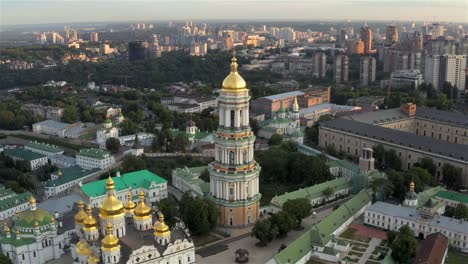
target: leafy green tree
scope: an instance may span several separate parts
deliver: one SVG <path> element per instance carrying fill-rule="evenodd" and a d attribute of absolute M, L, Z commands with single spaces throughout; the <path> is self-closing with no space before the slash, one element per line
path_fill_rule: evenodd
<path fill-rule="evenodd" d="M 120 146 L 120 141 L 116 138 L 108 138 L 106 141 L 106 149 L 112 153 L 113 154 L 115 154 L 119 152 L 121 145 Z"/>
<path fill-rule="evenodd" d="M 79 120 L 79 115 L 78 111 L 76 107 L 72 105 L 69 105 L 64 108 L 62 116 L 62 121 L 66 123 L 74 123 Z"/>
<path fill-rule="evenodd" d="M 373 149 L 373 156 L 378 164 L 382 165 L 384 161 L 385 154 L 385 150 L 383 144 L 377 144 L 372 147 Z"/>
<path fill-rule="evenodd" d="M 385 164 L 390 168 L 396 170 L 401 170 L 402 166 L 402 164 L 401 160 L 396 153 L 396 151 L 392 149 L 391 149 L 385 152 Z"/>
<path fill-rule="evenodd" d="M 282 237 L 286 236 L 289 231 L 296 225 L 296 220 L 293 216 L 288 213 L 284 211 L 279 211 L 278 213 L 274 214 L 271 216 L 271 220 L 272 224 L 278 228 L 278 236 Z"/>
<path fill-rule="evenodd" d="M 128 135 L 135 134 L 139 132 L 138 126 L 132 121 L 129 119 L 125 119 L 122 123 L 122 135 Z"/>
<path fill-rule="evenodd" d="M 415 178 L 417 177 L 420 182 L 417 184 L 421 184 L 422 186 L 420 187 L 424 187 L 424 185 L 432 185 L 433 181 L 432 175 L 426 169 L 418 167 L 412 167 L 410 171 L 408 172 L 410 176 L 410 178 Z"/>
<path fill-rule="evenodd" d="M 459 219 L 461 219 L 468 220 L 468 207 L 462 203 L 458 203 L 456 207 L 455 206 L 454 214 L 454 218 Z"/>
<path fill-rule="evenodd" d="M 392 186 L 390 182 L 385 178 L 381 177 L 377 177 L 372 179 L 370 183 L 370 187 L 373 193 L 374 198 L 376 199 L 381 198 L 378 200 L 383 200 L 390 196 L 392 193 Z"/>
<path fill-rule="evenodd" d="M 185 152 L 190 146 L 190 142 L 186 135 L 181 134 L 177 134 L 173 141 L 172 146 L 173 151 L 178 152 Z"/>
<path fill-rule="evenodd" d="M 219 210 L 216 204 L 209 198 L 192 197 L 188 196 L 183 196 L 181 200 L 180 213 L 184 222 L 185 222 L 191 231 L 195 235 L 200 235 L 205 234 L 209 232 L 216 227 Z"/>
<path fill-rule="evenodd" d="M 2 253 L 0 253 L 0 264 L 12 264 L 12 261 L 7 256 Z"/>
<path fill-rule="evenodd" d="M 159 210 L 163 212 L 165 219 L 169 226 L 174 226 L 176 222 L 177 222 L 176 217 L 180 217 L 180 214 L 179 214 L 177 201 L 173 198 L 172 197 L 168 197 L 161 200 L 157 202 L 158 211 Z"/>
<path fill-rule="evenodd" d="M 443 180 L 442 180 L 444 184 L 446 184 L 448 188 L 458 190 L 461 184 L 461 169 L 450 164 L 445 163 L 447 164 L 443 164 L 442 169 Z"/>
<path fill-rule="evenodd" d="M 319 141 L 319 127 L 321 122 L 330 121 L 328 120 L 332 120 L 335 118 L 331 115 L 322 115 L 324 116 L 320 116 L 318 120 L 311 126 L 313 127 L 307 127 L 305 131 L 305 139 L 307 144 L 313 145 L 317 145 Z"/>
<path fill-rule="evenodd" d="M 146 169 L 146 164 L 145 160 L 141 157 L 137 157 L 132 155 L 128 155 L 124 157 L 121 167 L 121 172 L 124 173 L 136 171 Z"/>
<path fill-rule="evenodd" d="M 424 157 L 418 162 L 413 166 L 424 168 L 433 176 L 437 175 L 436 174 L 437 168 L 432 159 L 428 157 Z"/>
<path fill-rule="evenodd" d="M 295 217 L 297 227 L 301 227 L 302 220 L 307 217 L 311 215 L 312 206 L 309 199 L 305 198 L 295 198 L 297 199 L 293 199 L 286 201 L 283 205 L 283 211 Z"/>
<path fill-rule="evenodd" d="M 399 233 L 396 237 L 391 244 L 392 254 L 392 258 L 399 263 L 410 263 L 411 258 L 415 256 L 416 253 L 417 241 L 412 230 L 406 225 L 400 228 Z"/>
<path fill-rule="evenodd" d="M 269 219 L 264 219 L 266 220 L 261 220 L 256 222 L 252 230 L 252 237 L 256 237 L 259 241 L 258 245 L 262 246 L 265 246 L 275 238 L 278 234 L 278 228 L 274 225 L 273 225 L 271 220 Z"/>
<path fill-rule="evenodd" d="M 273 146 L 275 146 L 280 145 L 283 140 L 283 136 L 279 134 L 273 134 L 268 141 L 268 145 Z"/>
<path fill-rule="evenodd" d="M 408 190 L 408 185 L 403 174 L 403 173 L 391 170 L 387 172 L 387 177 L 390 182 L 392 187 L 393 197 L 397 198 L 398 200 L 403 201 L 405 198 L 406 193 Z"/>

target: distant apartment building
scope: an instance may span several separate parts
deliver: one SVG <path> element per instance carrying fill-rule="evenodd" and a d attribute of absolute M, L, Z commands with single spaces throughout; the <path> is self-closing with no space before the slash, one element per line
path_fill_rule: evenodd
<path fill-rule="evenodd" d="M 422 66 L 423 60 L 422 53 L 418 51 L 404 51 L 398 50 L 391 48 L 383 47 L 383 60 L 384 64 L 383 71 L 387 73 L 400 70 L 421 70 L 423 65 Z"/>
<path fill-rule="evenodd" d="M 146 56 L 146 48 L 143 41 L 133 41 L 128 43 L 128 60 L 131 61 L 135 61 L 144 60 Z"/>
<path fill-rule="evenodd" d="M 401 70 L 400 71 L 396 71 L 391 73 L 390 80 L 390 84 L 392 88 L 402 88 L 407 87 L 417 89 L 419 85 L 423 83 L 423 77 L 419 70 Z"/>
<path fill-rule="evenodd" d="M 433 84 L 436 89 L 442 89 L 444 82 L 448 82 L 457 87 L 459 91 L 465 90 L 466 78 L 466 69 L 467 55 L 426 55 L 425 62 L 425 69 L 424 78 L 425 82 Z"/>
<path fill-rule="evenodd" d="M 99 40 L 98 33 L 96 32 L 91 32 L 90 35 L 90 42 L 99 42 Z"/>
<path fill-rule="evenodd" d="M 375 81 L 376 77 L 376 59 L 370 56 L 364 56 L 366 57 L 361 57 L 360 64 L 360 84 L 363 86 L 367 86 L 371 84 Z"/>
<path fill-rule="evenodd" d="M 58 121 L 60 121 L 62 117 L 64 108 L 58 107 L 49 106 L 45 106 L 34 104 L 24 104 L 22 107 L 24 110 L 32 112 L 33 116 L 36 117 Z"/>
<path fill-rule="evenodd" d="M 374 51 L 372 45 L 373 38 L 372 33 L 372 29 L 371 31 L 370 27 L 362 27 L 360 31 L 360 38 L 363 43 L 364 41 L 364 52 L 365 54 L 369 54 L 374 53 Z"/>
<path fill-rule="evenodd" d="M 291 108 L 295 97 L 297 97 L 298 103 L 300 108 L 307 108 L 316 105 L 330 102 L 330 87 L 318 87 L 316 88 L 311 88 L 299 91 L 295 91 L 278 94 L 259 98 L 251 101 L 251 112 L 258 114 L 264 114 L 266 119 L 272 118 L 272 114 L 278 111 L 281 107 L 282 104 L 284 108 L 289 109 Z"/>
<path fill-rule="evenodd" d="M 349 82 L 348 81 L 349 64 L 349 60 L 348 56 L 344 55 L 337 55 L 335 58 L 333 67 L 334 73 L 335 84 L 340 84 Z"/>
<path fill-rule="evenodd" d="M 399 37 L 398 35 L 398 31 L 397 27 L 393 26 L 388 26 L 386 29 L 386 43 L 391 43 L 398 42 Z"/>
<path fill-rule="evenodd" d="M 324 53 L 318 52 L 320 53 L 315 53 L 313 56 L 313 66 L 314 64 L 313 71 L 313 76 L 317 77 L 318 78 L 324 78 L 326 74 L 326 57 L 325 53 Z"/>
<path fill-rule="evenodd" d="M 107 151 L 93 148 L 86 149 L 81 149 L 76 156 L 76 164 L 81 167 L 85 169 L 95 169 L 93 168 L 107 169 L 115 164 L 115 159 L 113 155 Z"/>
<path fill-rule="evenodd" d="M 359 55 L 364 54 L 364 43 L 361 39 L 354 41 L 348 41 L 348 45 L 347 43 L 348 49 L 348 53 L 351 54 L 357 54 Z"/>

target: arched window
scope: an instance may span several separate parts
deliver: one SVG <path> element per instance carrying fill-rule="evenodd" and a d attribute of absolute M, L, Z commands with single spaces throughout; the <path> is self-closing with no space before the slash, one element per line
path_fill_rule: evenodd
<path fill-rule="evenodd" d="M 243 163 L 247 163 L 248 161 L 248 154 L 247 150 L 244 150 L 243 153 Z"/>
<path fill-rule="evenodd" d="M 231 110 L 230 115 L 230 120 L 231 128 L 234 128 L 235 126 L 235 122 L 234 124 L 235 120 L 235 111 L 233 110 Z"/>
<path fill-rule="evenodd" d="M 240 127 L 243 127 L 244 126 L 243 121 L 243 110 L 240 110 L 239 113 L 239 119 L 240 123 L 239 121 Z"/>
<path fill-rule="evenodd" d="M 229 165 L 234 165 L 235 163 L 235 155 L 234 151 L 230 151 L 229 154 Z"/>

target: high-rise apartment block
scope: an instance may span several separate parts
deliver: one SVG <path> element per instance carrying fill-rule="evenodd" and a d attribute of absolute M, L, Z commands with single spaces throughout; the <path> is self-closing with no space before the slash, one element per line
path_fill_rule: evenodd
<path fill-rule="evenodd" d="M 425 60 L 425 71 L 424 78 L 426 83 L 431 83 L 435 88 L 440 89 L 443 87 L 444 82 L 448 82 L 457 87 L 459 91 L 465 90 L 466 76 L 466 69 L 467 55 L 454 55 L 450 54 L 442 55 L 433 55 L 427 54 Z"/>
<path fill-rule="evenodd" d="M 349 54 L 364 54 L 364 42 L 360 40 L 358 40 L 356 41 L 348 42 L 348 50 Z"/>
<path fill-rule="evenodd" d="M 94 32 L 90 33 L 90 42 L 96 42 L 100 41 L 98 39 L 98 34 L 97 32 Z"/>
<path fill-rule="evenodd" d="M 417 51 L 405 51 L 397 50 L 390 48 L 384 48 L 383 53 L 383 58 L 384 66 L 383 71 L 387 73 L 400 70 L 422 70 L 422 53 Z"/>
<path fill-rule="evenodd" d="M 324 78 L 326 75 L 326 57 L 325 53 L 320 53 L 315 53 L 313 57 L 313 66 L 314 64 L 313 71 L 313 76 L 317 77 L 318 78 Z"/>
<path fill-rule="evenodd" d="M 360 38 L 364 43 L 364 53 L 368 54 L 373 53 L 372 44 L 373 37 L 372 36 L 372 30 L 368 27 L 362 27 L 360 33 Z"/>
<path fill-rule="evenodd" d="M 348 81 L 349 59 L 348 56 L 344 55 L 338 55 L 335 57 L 334 64 L 334 75 L 335 83 L 338 84 L 349 82 Z"/>
<path fill-rule="evenodd" d="M 399 37 L 398 35 L 398 31 L 397 27 L 393 26 L 388 26 L 386 29 L 386 43 L 391 43 L 398 42 Z"/>
<path fill-rule="evenodd" d="M 375 81 L 376 75 L 376 60 L 374 57 L 368 56 L 363 56 L 365 57 L 361 57 L 360 64 L 360 82 L 362 86 L 367 86 Z"/>
<path fill-rule="evenodd" d="M 128 43 L 128 57 L 129 61 L 133 61 L 144 60 L 145 58 L 146 49 L 145 45 L 143 41 L 134 41 Z"/>

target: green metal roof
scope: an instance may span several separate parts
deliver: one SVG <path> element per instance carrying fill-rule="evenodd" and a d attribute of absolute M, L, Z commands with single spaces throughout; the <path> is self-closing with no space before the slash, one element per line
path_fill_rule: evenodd
<path fill-rule="evenodd" d="M 54 153 L 59 153 L 64 151 L 64 149 L 54 145 L 41 142 L 34 141 L 30 141 L 26 146 L 33 148 L 38 149 L 49 152 Z"/>
<path fill-rule="evenodd" d="M 291 243 L 283 250 L 277 254 L 274 258 L 276 262 L 281 264 L 286 263 L 295 263 L 299 260 L 312 249 L 313 245 L 325 246 L 333 237 L 332 233 L 358 211 L 371 201 L 371 197 L 366 190 L 363 190 L 342 205 L 323 220 L 313 226 L 297 239 Z"/>
<path fill-rule="evenodd" d="M 108 158 L 111 156 L 110 152 L 109 152 L 105 150 L 90 148 L 86 148 L 88 149 L 82 149 L 79 151 L 79 155 L 84 156 L 91 158 L 98 159 L 103 159 Z"/>
<path fill-rule="evenodd" d="M 66 167 L 62 169 L 62 176 L 54 180 L 49 181 L 44 185 L 47 187 L 59 186 L 73 181 L 77 179 L 79 179 L 91 174 L 98 172 L 100 170 L 99 168 L 95 168 L 90 170 L 86 170 L 76 165 L 71 167 Z M 53 174 L 57 175 L 59 171 L 55 171 Z"/>
<path fill-rule="evenodd" d="M 438 193 L 441 191 L 446 191 L 446 189 L 440 186 L 435 187 L 431 188 L 418 193 L 418 204 L 421 205 L 425 204 L 429 199 L 434 197 Z"/>
<path fill-rule="evenodd" d="M 147 170 L 142 170 L 124 174 L 120 177 L 112 177 L 115 187 L 116 192 L 127 189 L 130 187 L 133 189 L 143 188 L 148 189 L 152 181 L 156 182 L 157 184 L 166 183 L 168 182 L 159 176 Z M 106 183 L 107 179 L 101 180 L 85 184 L 81 188 L 84 193 L 89 197 L 96 197 L 101 196 L 107 193 L 106 187 Z"/>
<path fill-rule="evenodd" d="M 31 244 L 36 243 L 36 239 L 34 238 L 21 237 L 21 235 L 20 234 L 20 239 L 16 239 L 16 235 L 14 231 L 12 231 L 10 235 L 10 238 L 6 237 L 6 236 L 3 231 L 2 234 L 2 244 L 7 244 L 12 245 L 16 247 L 18 247 Z"/>
<path fill-rule="evenodd" d="M 328 187 L 332 188 L 336 191 L 342 190 L 351 187 L 345 177 L 340 177 L 333 180 L 328 181 L 318 184 L 302 189 L 297 190 L 289 193 L 288 192 L 282 195 L 274 197 L 271 202 L 274 205 L 281 208 L 286 201 L 298 198 L 307 198 L 311 200 L 319 197 L 323 196 L 323 191 Z"/>
<path fill-rule="evenodd" d="M 353 163 L 349 162 L 345 160 L 328 160 L 326 164 L 331 168 L 334 167 L 338 167 L 345 168 L 355 173 L 360 173 L 360 171 L 359 166 Z"/>
<path fill-rule="evenodd" d="M 210 189 L 210 185 L 209 182 L 206 182 L 199 178 L 196 174 L 200 174 L 204 172 L 208 167 L 209 166 L 202 166 L 198 167 L 186 168 L 188 167 L 173 169 L 173 174 L 184 179 L 186 181 L 192 184 L 197 185 L 199 186 L 201 191 L 205 194 L 209 193 Z"/>
<path fill-rule="evenodd" d="M 32 194 L 30 192 L 26 192 L 18 194 L 17 194 L 12 191 L 8 189 L 4 189 L 8 192 L 9 197 L 0 200 L 0 211 L 3 211 L 27 202 Z M 7 196 L 7 195 L 2 195 L 2 197 L 3 197 Z"/>
<path fill-rule="evenodd" d="M 439 191 L 436 195 L 436 197 L 456 201 L 461 203 L 468 204 L 468 195 L 467 195 L 452 191 Z"/>
<path fill-rule="evenodd" d="M 41 154 L 35 153 L 31 151 L 23 149 L 7 149 L 4 151 L 7 156 L 10 156 L 18 158 L 24 160 L 30 161 L 42 158 L 47 156 L 45 156 Z"/>

